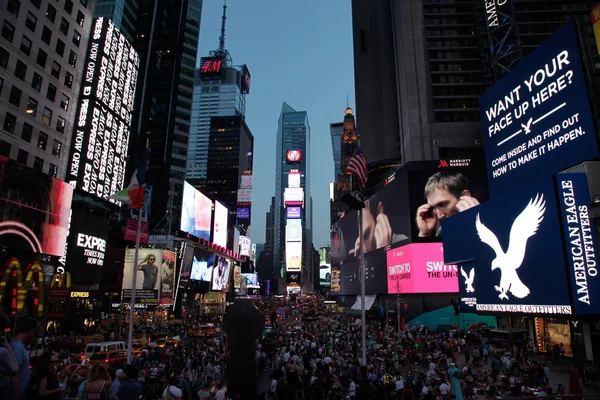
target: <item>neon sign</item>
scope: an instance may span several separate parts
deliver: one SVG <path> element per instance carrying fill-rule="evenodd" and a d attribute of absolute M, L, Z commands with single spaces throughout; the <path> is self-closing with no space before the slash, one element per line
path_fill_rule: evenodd
<path fill-rule="evenodd" d="M 204 75 L 210 74 L 208 75 L 218 74 L 221 70 L 222 65 L 223 61 L 222 59 L 208 58 L 202 58 L 201 60 L 200 73 Z"/>

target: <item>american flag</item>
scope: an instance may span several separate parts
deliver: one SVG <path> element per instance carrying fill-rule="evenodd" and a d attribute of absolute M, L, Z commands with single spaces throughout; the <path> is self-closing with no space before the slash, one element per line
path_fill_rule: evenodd
<path fill-rule="evenodd" d="M 350 174 L 355 174 L 358 178 L 360 187 L 363 188 L 365 187 L 367 180 L 367 159 L 365 155 L 360 148 L 357 148 L 349 162 L 346 172 Z"/>

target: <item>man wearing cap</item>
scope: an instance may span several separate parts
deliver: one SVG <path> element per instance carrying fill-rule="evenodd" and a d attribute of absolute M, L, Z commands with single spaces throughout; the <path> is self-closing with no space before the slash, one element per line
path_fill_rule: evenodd
<path fill-rule="evenodd" d="M 118 369 L 115 374 L 115 378 L 110 388 L 109 393 L 109 399 L 112 400 L 116 400 L 118 399 L 118 395 L 121 384 L 125 381 L 127 377 L 125 373 L 122 369 Z"/>

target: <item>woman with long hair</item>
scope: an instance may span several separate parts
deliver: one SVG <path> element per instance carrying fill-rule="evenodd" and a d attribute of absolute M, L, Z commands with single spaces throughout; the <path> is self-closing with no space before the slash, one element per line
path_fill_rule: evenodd
<path fill-rule="evenodd" d="M 64 384 L 59 383 L 58 373 L 55 365 L 58 363 L 58 355 L 50 351 L 45 353 L 41 356 L 37 366 L 38 388 L 38 394 L 40 398 L 44 398 L 46 400 L 61 400 L 62 395 L 65 391 Z"/>
<path fill-rule="evenodd" d="M 106 368 L 103 364 L 95 364 L 90 368 L 85 385 L 85 390 L 88 400 L 106 400 L 109 389 L 112 384 L 112 380 Z"/>

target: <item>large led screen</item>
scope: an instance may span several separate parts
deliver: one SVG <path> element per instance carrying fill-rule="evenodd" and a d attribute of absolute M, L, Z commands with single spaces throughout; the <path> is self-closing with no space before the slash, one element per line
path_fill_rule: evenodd
<path fill-rule="evenodd" d="M 286 241 L 293 242 L 302 241 L 302 224 L 300 219 L 293 219 L 287 220 L 286 227 Z"/>
<path fill-rule="evenodd" d="M 458 270 L 456 265 L 445 265 L 443 257 L 443 245 L 439 243 L 414 243 L 386 251 L 387 263 L 387 276 L 388 294 L 437 293 L 458 293 Z"/>
<path fill-rule="evenodd" d="M 366 294 L 387 294 L 386 261 L 386 256 L 385 249 L 378 249 L 365 255 L 365 284 Z M 344 262 L 340 265 L 341 281 L 341 290 L 340 294 L 345 295 L 357 295 L 361 293 L 361 289 L 362 269 L 360 259 L 352 259 Z"/>
<path fill-rule="evenodd" d="M 137 53 L 120 32 L 116 29 L 111 21 L 105 18 L 99 18 L 93 21 L 88 48 L 72 140 L 70 160 L 66 180 L 86 192 L 111 201 L 110 196 L 122 190 L 124 186 L 126 161 L 131 125 L 131 120 L 139 63 L 139 58 Z"/>
<path fill-rule="evenodd" d="M 122 302 L 131 302 L 131 291 L 134 273 L 136 274 L 136 303 L 168 304 L 172 304 L 173 300 L 174 288 L 176 253 L 171 251 L 153 248 L 147 248 L 139 249 L 138 260 L 137 266 L 135 264 L 135 249 L 127 248 L 125 255 L 125 262 L 123 276 Z"/>
<path fill-rule="evenodd" d="M 246 281 L 247 287 L 251 287 L 255 288 L 259 287 L 258 278 L 259 277 L 255 274 L 247 273 L 242 273 L 241 276 L 242 281 Z"/>
<path fill-rule="evenodd" d="M 212 285 L 212 291 L 221 291 L 225 289 L 227 285 L 229 278 L 231 263 L 231 261 L 227 258 L 219 256 L 217 259 L 217 267 L 213 270 Z"/>
<path fill-rule="evenodd" d="M 595 158 L 599 153 L 586 85 L 586 79 L 582 66 L 576 30 L 573 21 L 568 21 L 490 89 L 479 98 L 482 127 L 482 135 L 486 158 L 486 165 L 492 199 L 518 187 L 524 187 L 535 181 L 539 176 L 557 172 L 583 161 Z"/>
<path fill-rule="evenodd" d="M 227 208 L 219 202 L 215 200 L 215 214 L 214 218 L 213 241 L 216 245 L 221 246 L 227 249 L 227 242 L 228 212 Z"/>
<path fill-rule="evenodd" d="M 241 256 L 245 256 L 250 257 L 252 252 L 252 245 L 250 237 L 244 236 L 240 236 L 239 239 L 239 253 Z"/>
<path fill-rule="evenodd" d="M 213 252 L 206 250 L 199 247 L 195 248 L 192 265 L 190 279 L 196 281 L 211 282 L 212 277 L 215 263 L 217 259 Z"/>
<path fill-rule="evenodd" d="M 33 170 L 21 164 L 0 155 L 0 204 L 2 208 L 0 226 L 0 247 L 62 257 L 65 253 L 65 247 L 69 230 L 69 220 L 73 191 L 73 186 L 59 180 Z"/>
<path fill-rule="evenodd" d="M 68 245 L 67 250 L 67 271 L 70 273 L 72 281 L 84 284 L 93 284 L 101 281 L 107 247 L 107 236 L 108 224 L 105 218 L 91 214 L 85 211 L 73 210 L 71 216 Z"/>
<path fill-rule="evenodd" d="M 185 232 L 205 240 L 210 240 L 210 236 L 212 217 L 212 201 L 187 182 L 184 182 L 183 196 L 181 218 L 181 224 L 180 229 Z"/>
<path fill-rule="evenodd" d="M 321 264 L 319 268 L 319 278 L 320 286 L 330 286 L 331 284 L 331 265 L 326 263 L 321 263 Z"/>
<path fill-rule="evenodd" d="M 509 312 L 539 314 L 572 314 L 567 284 L 565 280 L 566 274 L 564 251 L 554 179 L 550 176 L 538 180 L 525 189 L 514 191 L 504 198 L 493 199 L 479 206 L 456 215 L 444 221 L 444 258 L 447 263 L 459 263 L 459 285 L 461 300 L 461 310 L 481 312 Z"/>
<path fill-rule="evenodd" d="M 302 207 L 294 206 L 290 206 L 286 208 L 286 218 L 289 219 L 300 219 L 302 215 Z"/>
<path fill-rule="evenodd" d="M 239 264 L 235 263 L 234 266 L 234 289 L 240 289 L 241 285 L 242 278 L 241 267 Z"/>
<path fill-rule="evenodd" d="M 285 253 L 286 251 L 286 269 L 288 272 L 293 271 L 300 271 L 302 267 L 302 242 L 286 242 L 285 247 L 286 245 Z"/>

